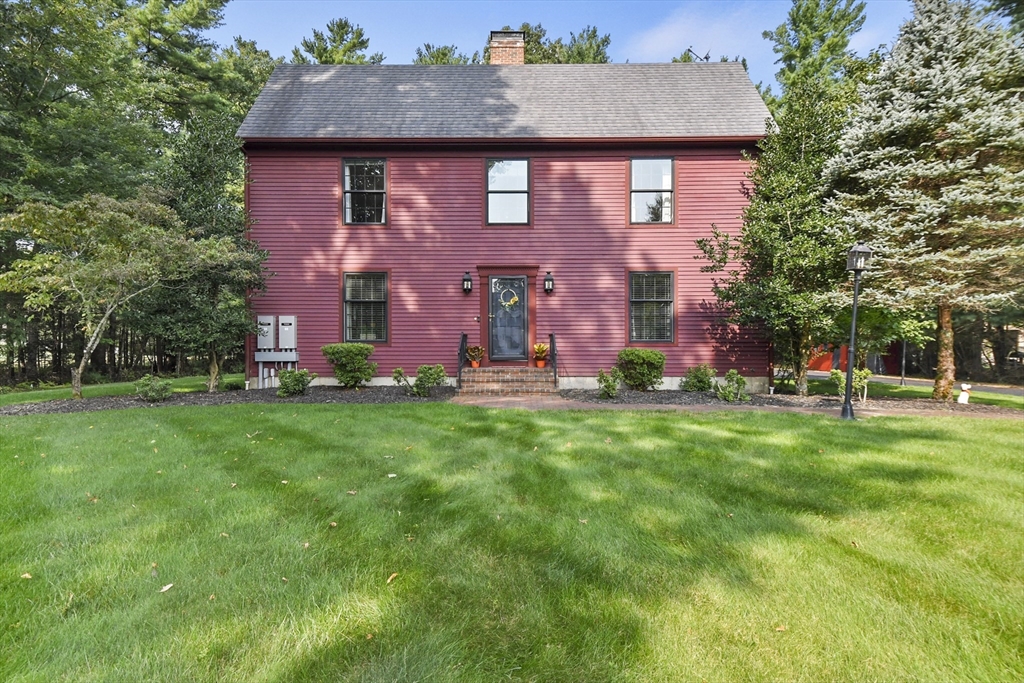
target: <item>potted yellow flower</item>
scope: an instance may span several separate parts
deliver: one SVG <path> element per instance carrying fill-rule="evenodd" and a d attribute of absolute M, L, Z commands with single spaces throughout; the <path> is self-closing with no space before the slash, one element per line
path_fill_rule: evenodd
<path fill-rule="evenodd" d="M 544 368 L 549 354 L 549 345 L 545 343 L 538 343 L 534 345 L 534 358 L 536 362 L 536 366 L 539 368 Z"/>

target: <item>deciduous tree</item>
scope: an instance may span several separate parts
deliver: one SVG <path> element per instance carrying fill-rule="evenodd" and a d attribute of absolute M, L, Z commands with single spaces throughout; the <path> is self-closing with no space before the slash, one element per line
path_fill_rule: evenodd
<path fill-rule="evenodd" d="M 239 141 L 234 135 L 234 119 L 228 114 L 207 114 L 191 118 L 170 149 L 170 163 L 162 176 L 163 186 L 170 193 L 166 201 L 178 215 L 189 241 L 200 246 L 208 239 L 217 239 L 220 260 L 215 268 L 195 268 L 150 294 L 136 307 L 137 313 L 133 320 L 138 327 L 164 339 L 169 348 L 185 353 L 206 355 L 209 391 L 217 391 L 222 359 L 243 345 L 246 334 L 255 332 L 254 321 L 249 313 L 246 296 L 263 290 L 263 262 L 268 255 L 246 237 L 248 223 L 242 200 L 243 182 L 243 161 Z"/>
<path fill-rule="evenodd" d="M 806 79 L 793 83 L 785 93 L 786 113 L 758 145 L 757 161 L 750 175 L 750 203 L 744 211 L 742 232 L 736 237 L 715 229 L 712 238 L 696 241 L 704 256 L 711 262 L 702 270 L 725 273 L 715 286 L 716 295 L 728 311 L 733 322 L 758 328 L 773 345 L 776 365 L 792 368 L 797 391 L 801 396 L 807 393 L 807 366 L 817 342 L 831 333 L 835 306 L 828 295 L 844 277 L 844 245 L 836 242 L 833 224 L 825 213 L 820 175 L 823 165 L 836 151 L 848 104 L 844 89 L 824 79 Z"/>
<path fill-rule="evenodd" d="M 0 274 L 0 290 L 23 293 L 29 310 L 41 311 L 56 306 L 79 315 L 86 342 L 80 362 L 72 371 L 72 390 L 74 398 L 81 398 L 82 375 L 112 316 L 139 296 L 190 271 L 215 265 L 223 255 L 225 246 L 220 240 L 190 241 L 174 212 L 164 206 L 144 199 L 117 200 L 95 194 L 61 207 L 35 202 L 26 204 L 19 213 L 6 217 L 0 227 L 22 237 L 22 249 L 31 252 L 31 257 L 15 260 L 11 268 Z"/>
<path fill-rule="evenodd" d="M 826 213 L 822 173 L 825 162 L 838 152 L 837 142 L 856 96 L 857 79 L 868 67 L 846 51 L 850 36 L 860 27 L 863 7 L 846 2 L 846 13 L 837 20 L 838 0 L 795 0 L 785 24 L 764 36 L 774 41 L 784 67 L 779 79 L 783 86 L 781 98 L 764 97 L 774 108 L 775 122 L 768 122 L 766 138 L 759 144 L 749 188 L 750 205 L 744 211 L 742 233 L 737 237 L 715 229 L 711 239 L 697 241 L 705 257 L 711 261 L 704 270 L 726 272 L 716 286 L 717 296 L 729 312 L 732 320 L 761 330 L 773 346 L 776 365 L 792 369 L 798 394 L 807 393 L 807 366 L 816 346 L 830 339 L 838 306 L 832 294 L 843 280 L 847 240 L 836 233 L 835 220 Z"/>

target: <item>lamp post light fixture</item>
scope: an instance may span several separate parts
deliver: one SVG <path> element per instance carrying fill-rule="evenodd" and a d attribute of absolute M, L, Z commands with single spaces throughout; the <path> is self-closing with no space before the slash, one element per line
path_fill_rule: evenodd
<path fill-rule="evenodd" d="M 544 291 L 547 295 L 553 293 L 554 287 L 554 279 L 550 271 L 547 271 L 544 280 Z"/>
<path fill-rule="evenodd" d="M 467 295 L 472 292 L 473 284 L 472 278 L 469 271 L 466 271 L 462 279 L 462 291 Z"/>
<path fill-rule="evenodd" d="M 861 241 L 852 247 L 848 253 L 847 270 L 854 272 L 854 295 L 852 309 L 851 331 L 850 340 L 848 347 L 846 380 L 844 401 L 840 419 L 849 420 L 855 419 L 852 403 L 852 394 L 857 307 L 860 279 L 863 271 L 868 268 L 873 252 L 873 250 Z"/>

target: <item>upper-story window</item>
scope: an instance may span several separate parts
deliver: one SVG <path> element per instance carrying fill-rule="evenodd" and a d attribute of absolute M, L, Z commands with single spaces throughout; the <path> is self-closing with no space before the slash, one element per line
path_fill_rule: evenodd
<path fill-rule="evenodd" d="M 630 216 L 630 223 L 673 223 L 673 166 L 672 159 L 633 159 L 631 163 Z"/>
<path fill-rule="evenodd" d="M 512 160 L 490 159 L 486 163 L 487 173 L 487 224 L 529 224 L 529 162 L 524 159 Z"/>
<path fill-rule="evenodd" d="M 353 159 L 344 161 L 343 201 L 344 209 L 344 223 L 349 224 L 386 224 L 386 164 L 384 159 Z"/>

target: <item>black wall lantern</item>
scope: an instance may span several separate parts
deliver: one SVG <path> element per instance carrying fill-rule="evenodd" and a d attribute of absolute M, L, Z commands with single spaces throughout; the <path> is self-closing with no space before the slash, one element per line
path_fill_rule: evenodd
<path fill-rule="evenodd" d="M 859 242 L 848 251 L 847 270 L 854 272 L 854 292 L 852 308 L 850 341 L 848 347 L 846 381 L 843 407 L 841 413 L 841 419 L 854 420 L 854 413 L 852 403 L 852 392 L 854 361 L 855 357 L 854 353 L 856 329 L 858 294 L 861 276 L 864 270 L 868 269 L 873 254 L 873 250 L 862 242 Z"/>
<path fill-rule="evenodd" d="M 469 271 L 466 271 L 463 277 L 462 282 L 462 289 L 465 294 L 468 294 L 472 292 L 473 283 L 472 278 Z"/>
<path fill-rule="evenodd" d="M 546 294 L 551 294 L 554 289 L 554 279 L 550 271 L 547 271 L 544 280 L 544 290 Z"/>

